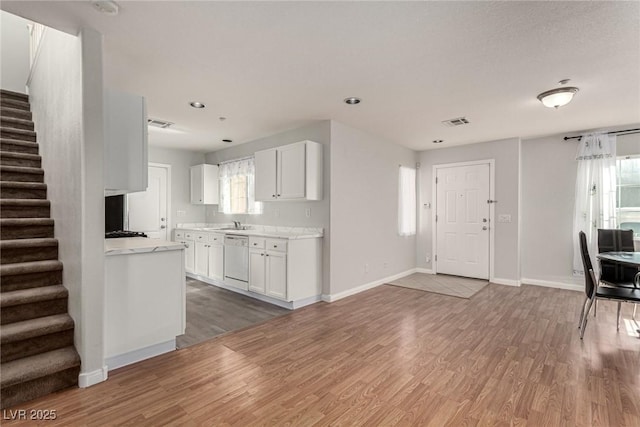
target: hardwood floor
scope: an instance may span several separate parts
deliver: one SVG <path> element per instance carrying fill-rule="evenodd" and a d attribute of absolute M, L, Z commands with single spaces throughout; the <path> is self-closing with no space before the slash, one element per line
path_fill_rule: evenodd
<path fill-rule="evenodd" d="M 187 316 L 186 334 L 177 337 L 177 348 L 184 348 L 199 343 L 230 331 L 241 329 L 289 312 L 289 310 L 242 295 L 237 293 L 210 285 L 195 279 L 187 278 L 187 292 L 186 296 Z"/>
<path fill-rule="evenodd" d="M 596 319 L 591 315 L 583 342 L 579 338 L 577 324 L 583 293 L 531 286 L 511 287 L 490 284 L 469 300 L 393 286 L 382 286 L 330 304 L 319 303 L 252 327 L 112 372 L 108 381 L 89 388 L 61 392 L 19 407 L 27 409 L 55 409 L 58 417 L 41 425 L 235 425 L 239 426 L 268 425 L 322 426 L 329 425 L 425 425 L 640 426 L 640 340 L 630 319 L 631 307 L 627 305 L 619 334 L 615 328 L 615 303 L 600 302 Z"/>

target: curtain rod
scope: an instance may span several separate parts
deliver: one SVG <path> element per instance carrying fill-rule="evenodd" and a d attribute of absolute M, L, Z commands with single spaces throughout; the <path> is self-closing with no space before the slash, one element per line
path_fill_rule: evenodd
<path fill-rule="evenodd" d="M 631 134 L 640 133 L 640 128 L 634 128 L 636 129 L 631 129 L 616 131 L 607 132 L 606 134 L 619 134 L 617 133 Z M 568 137 L 565 136 L 564 139 L 565 141 L 573 139 L 577 139 L 581 141 L 582 135 L 578 136 Z"/>
<path fill-rule="evenodd" d="M 254 156 L 247 156 L 245 157 L 239 158 L 223 161 L 218 163 L 217 165 L 219 166 L 223 164 L 239 161 L 246 160 L 254 158 Z"/>

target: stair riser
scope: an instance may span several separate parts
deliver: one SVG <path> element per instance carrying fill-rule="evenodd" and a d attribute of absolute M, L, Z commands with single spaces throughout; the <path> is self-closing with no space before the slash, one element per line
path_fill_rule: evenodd
<path fill-rule="evenodd" d="M 24 158 L 5 156 L 0 156 L 0 165 L 7 166 L 19 166 L 28 167 L 41 168 L 41 159 L 39 158 L 34 159 L 30 158 Z"/>
<path fill-rule="evenodd" d="M 46 316 L 67 313 L 67 298 L 42 301 L 19 305 L 3 307 L 0 316 L 0 324 L 7 324 Z"/>
<path fill-rule="evenodd" d="M 25 133 L 18 130 L 2 128 L 0 131 L 0 137 L 4 138 L 17 140 L 31 142 L 36 142 L 36 135 L 31 133 Z"/>
<path fill-rule="evenodd" d="M 27 102 L 22 101 L 9 98 L 8 97 L 0 96 L 0 106 L 8 108 L 16 109 L 26 111 L 30 111 L 30 104 Z"/>
<path fill-rule="evenodd" d="M 46 199 L 47 193 L 46 189 L 33 189 L 23 188 L 5 187 L 1 187 L 0 192 L 2 193 L 2 197 L 6 198 L 19 199 Z"/>
<path fill-rule="evenodd" d="M 15 100 L 23 102 L 28 102 L 30 97 L 26 94 L 18 92 L 2 89 L 0 89 L 0 98 L 7 99 Z"/>
<path fill-rule="evenodd" d="M 54 260 L 58 259 L 58 247 L 57 246 L 26 247 L 28 248 L 3 248 L 0 252 L 0 264 L 4 264 L 35 261 Z"/>
<path fill-rule="evenodd" d="M 21 110 L 10 108 L 0 107 L 0 116 L 5 117 L 15 118 L 32 121 L 32 113 L 29 111 Z"/>
<path fill-rule="evenodd" d="M 4 205 L 0 207 L 0 218 L 50 218 L 50 206 L 8 206 Z"/>
<path fill-rule="evenodd" d="M 34 130 L 34 126 L 33 122 L 29 121 L 23 122 L 16 122 L 7 118 L 1 115 L 0 120 L 0 125 L 3 127 L 16 129 L 20 129 L 32 131 Z"/>
<path fill-rule="evenodd" d="M 72 328 L 68 330 L 57 332 L 45 335 L 33 337 L 28 339 L 11 343 L 4 343 L 0 348 L 0 359 L 2 363 L 22 358 L 74 345 L 74 332 Z"/>
<path fill-rule="evenodd" d="M 0 233 L 3 240 L 5 240 L 35 238 L 54 238 L 54 229 L 53 225 L 32 225 L 28 226 L 4 226 L 0 227 Z"/>
<path fill-rule="evenodd" d="M 61 371 L 54 374 L 11 386 L 3 388 L 1 393 L 2 397 L 1 405 L 3 409 L 17 405 L 57 391 L 72 387 L 77 386 L 78 376 L 80 372 L 80 365 Z"/>
<path fill-rule="evenodd" d="M 4 181 L 25 182 L 40 182 L 40 183 L 44 182 L 44 175 L 42 174 L 26 173 L 22 172 L 6 171 L 2 170 L 4 171 L 0 171 L 0 180 Z"/>
<path fill-rule="evenodd" d="M 0 286 L 2 292 L 7 292 L 17 290 L 46 286 L 62 285 L 62 270 L 52 270 L 43 272 L 27 273 L 15 275 L 7 275 L 0 277 Z M 4 316 L 4 308 L 1 315 Z"/>
<path fill-rule="evenodd" d="M 5 151 L 20 153 L 33 154 L 38 154 L 38 146 L 34 144 L 35 145 L 31 145 L 26 146 L 18 144 L 13 143 L 5 140 L 6 141 L 0 141 L 0 150 Z"/>

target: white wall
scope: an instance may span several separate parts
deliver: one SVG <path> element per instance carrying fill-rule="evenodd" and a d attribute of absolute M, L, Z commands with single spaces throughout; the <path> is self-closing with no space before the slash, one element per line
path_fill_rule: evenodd
<path fill-rule="evenodd" d="M 553 285 L 572 285 L 579 289 L 583 287 L 583 280 L 572 277 L 573 245 L 573 218 L 577 162 L 575 158 L 577 147 L 576 140 L 563 141 L 563 136 L 578 135 L 587 131 L 570 134 L 562 134 L 532 139 L 522 140 L 522 259 L 521 266 L 523 283 L 547 282 Z M 626 155 L 640 154 L 640 134 L 617 137 L 617 151 L 619 156 Z M 638 124 L 616 127 L 609 130 L 639 128 Z"/>
<path fill-rule="evenodd" d="M 330 211 L 331 233 L 331 249 L 330 294 L 334 296 L 385 278 L 415 268 L 415 255 L 416 237 L 400 237 L 397 232 L 398 176 L 399 165 L 415 167 L 418 155 L 414 151 L 382 140 L 338 122 L 331 121 L 331 200 Z M 369 268 L 365 273 L 365 263 Z"/>
<path fill-rule="evenodd" d="M 205 222 L 205 206 L 201 205 L 192 205 L 190 202 L 190 167 L 194 165 L 205 163 L 205 155 L 201 153 L 175 149 L 170 149 L 154 147 L 150 146 L 148 154 L 149 162 L 167 164 L 171 165 L 171 206 L 169 230 L 171 233 L 178 223 L 184 223 Z"/>
<path fill-rule="evenodd" d="M 2 58 L 0 72 L 0 88 L 21 93 L 26 93 L 26 85 L 30 70 L 29 33 L 27 26 L 29 21 L 15 15 L 0 10 L 0 50 L 2 53 Z"/>
<path fill-rule="evenodd" d="M 206 156 L 206 163 L 212 164 L 252 155 L 257 151 L 297 142 L 304 140 L 309 140 L 323 144 L 323 185 L 324 193 L 323 200 L 291 202 L 282 201 L 264 202 L 264 210 L 262 215 L 225 215 L 217 212 L 218 206 L 207 206 L 206 222 L 223 223 L 228 223 L 234 220 L 239 220 L 243 223 L 269 225 L 322 227 L 324 231 L 323 246 L 323 293 L 327 293 L 329 289 L 329 263 L 331 239 L 329 215 L 329 207 L 331 194 L 330 183 L 330 157 L 331 121 L 322 121 L 314 124 L 256 140 L 248 143 L 209 153 Z M 307 208 L 311 210 L 311 216 L 307 218 L 305 212 Z"/>
<path fill-rule="evenodd" d="M 102 40 L 100 34 L 84 30 L 79 38 L 48 28 L 41 43 L 40 54 L 35 64 L 29 85 L 30 100 L 48 188 L 48 198 L 51 202 L 51 214 L 55 222 L 55 235 L 59 242 L 59 258 L 64 263 L 63 277 L 64 285 L 69 291 L 69 313 L 75 322 L 75 345 L 82 359 L 80 385 L 87 385 L 87 376 L 99 379 L 103 364 L 104 231 L 103 130 Z"/>
<path fill-rule="evenodd" d="M 516 138 L 419 152 L 420 167 L 419 172 L 419 232 L 417 248 L 417 266 L 421 268 L 432 269 L 432 263 L 425 260 L 428 253 L 433 260 L 432 247 L 432 221 L 433 209 L 424 209 L 424 203 L 429 203 L 433 206 L 432 184 L 433 180 L 433 165 L 489 159 L 495 159 L 495 198 L 498 202 L 495 206 L 495 219 L 501 214 L 511 214 L 512 223 L 503 223 L 493 222 L 495 239 L 494 280 L 499 283 L 516 284 L 520 278 L 519 265 L 519 208 L 520 140 Z"/>

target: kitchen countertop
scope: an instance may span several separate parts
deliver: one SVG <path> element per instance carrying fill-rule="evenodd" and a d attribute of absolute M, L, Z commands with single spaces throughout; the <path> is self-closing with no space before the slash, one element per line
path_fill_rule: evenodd
<path fill-rule="evenodd" d="M 266 226 L 250 226 L 250 228 L 245 230 L 227 229 L 221 229 L 228 226 L 193 227 L 184 225 L 175 229 L 180 230 L 185 230 L 197 232 L 215 232 L 224 234 L 250 236 L 273 238 L 290 239 L 288 240 L 298 239 L 321 238 L 324 236 L 321 228 L 286 227 Z"/>
<path fill-rule="evenodd" d="M 105 255 L 109 256 L 116 255 L 142 253 L 166 251 L 181 250 L 185 248 L 184 244 L 159 239 L 155 239 L 140 237 L 135 237 L 131 238 L 119 238 L 105 239 Z"/>

